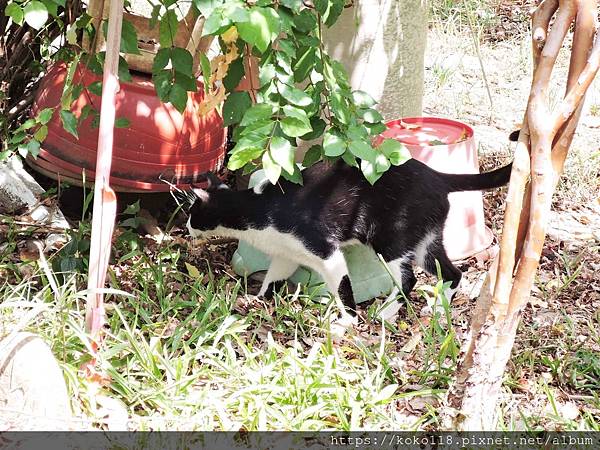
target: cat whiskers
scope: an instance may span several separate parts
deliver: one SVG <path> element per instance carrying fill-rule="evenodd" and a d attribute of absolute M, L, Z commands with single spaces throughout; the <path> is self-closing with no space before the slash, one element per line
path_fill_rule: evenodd
<path fill-rule="evenodd" d="M 181 189 L 169 181 L 163 178 L 162 173 L 158 178 L 163 182 L 169 185 L 169 191 L 171 195 L 177 204 L 178 205 L 178 209 L 182 210 L 185 215 L 189 217 L 189 209 L 192 205 L 196 199 L 195 194 L 191 191 L 185 191 Z"/>

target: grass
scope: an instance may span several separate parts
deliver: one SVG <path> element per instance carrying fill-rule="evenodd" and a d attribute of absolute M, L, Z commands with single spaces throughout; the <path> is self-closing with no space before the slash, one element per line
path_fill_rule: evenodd
<path fill-rule="evenodd" d="M 85 277 L 74 269 L 87 267 L 85 259 L 79 264 L 66 263 L 74 270 L 62 272 L 51 269 L 82 255 L 71 251 L 86 241 L 90 226 L 85 222 L 72 235 L 71 250 L 56 253 L 48 260 L 20 262 L 14 257 L 15 234 L 0 256 L 0 272 L 5 280 L 0 286 L 0 329 L 3 335 L 22 329 L 37 333 L 47 342 L 63 369 L 76 415 L 106 429 L 111 422 L 106 412 L 107 397 L 121 406 L 132 429 L 267 430 L 342 430 L 419 429 L 436 426 L 437 412 L 423 406 L 418 415 L 403 410 L 402 405 L 420 397 L 431 403 L 444 394 L 456 363 L 457 345 L 450 321 L 420 322 L 413 310 L 412 317 L 417 319 L 415 348 L 396 352 L 395 336 L 376 323 L 369 323 L 369 331 L 375 330 L 376 336 L 360 335 L 337 344 L 332 341 L 328 328 L 332 302 L 320 302 L 303 289 L 276 295 L 273 304 L 265 304 L 247 293 L 247 280 L 200 271 L 195 266 L 186 246 L 170 242 L 145 248 L 146 240 L 123 239 L 128 231 L 121 232 L 109 273 L 110 293 L 106 297 L 106 324 L 103 344 L 94 367 L 95 377 L 82 370 L 90 360 L 90 343 L 84 329 Z M 400 369 L 398 358 L 410 359 L 423 351 L 426 363 L 409 370 Z M 422 292 L 431 299 L 440 291 L 441 285 Z"/>
<path fill-rule="evenodd" d="M 481 0 L 434 0 L 430 2 L 430 23 L 435 27 L 441 29 L 448 34 L 459 34 L 462 32 L 474 30 L 479 39 L 484 30 L 496 24 L 498 19 L 495 14 L 493 2 Z"/>

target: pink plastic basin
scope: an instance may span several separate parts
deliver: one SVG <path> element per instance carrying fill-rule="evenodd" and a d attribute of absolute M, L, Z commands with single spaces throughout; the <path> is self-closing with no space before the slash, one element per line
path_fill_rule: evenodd
<path fill-rule="evenodd" d="M 393 121 L 387 123 L 388 130 L 382 133 L 381 137 L 392 138 L 404 143 L 414 158 L 441 172 L 452 173 L 480 173 L 473 129 L 467 125 L 454 120 L 432 117 L 412 117 Z M 493 241 L 493 235 L 485 224 L 481 191 L 475 192 L 458 192 L 449 194 L 450 209 L 444 231 L 444 244 L 450 260 L 460 260 L 484 252 Z"/>

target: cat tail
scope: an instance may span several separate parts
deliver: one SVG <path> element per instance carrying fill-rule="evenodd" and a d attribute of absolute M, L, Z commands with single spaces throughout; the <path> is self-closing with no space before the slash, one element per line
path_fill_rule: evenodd
<path fill-rule="evenodd" d="M 479 174 L 441 174 L 449 189 L 449 192 L 462 191 L 466 191 L 485 190 L 500 187 L 508 183 L 512 168 L 512 162 L 510 164 L 492 171 Z"/>

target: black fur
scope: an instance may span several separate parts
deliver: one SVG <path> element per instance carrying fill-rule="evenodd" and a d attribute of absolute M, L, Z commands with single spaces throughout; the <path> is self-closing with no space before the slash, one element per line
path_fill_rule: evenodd
<path fill-rule="evenodd" d="M 338 289 L 338 293 L 346 309 L 352 316 L 356 316 L 356 306 L 354 298 L 350 280 L 348 275 L 345 275 L 341 281 Z"/>

